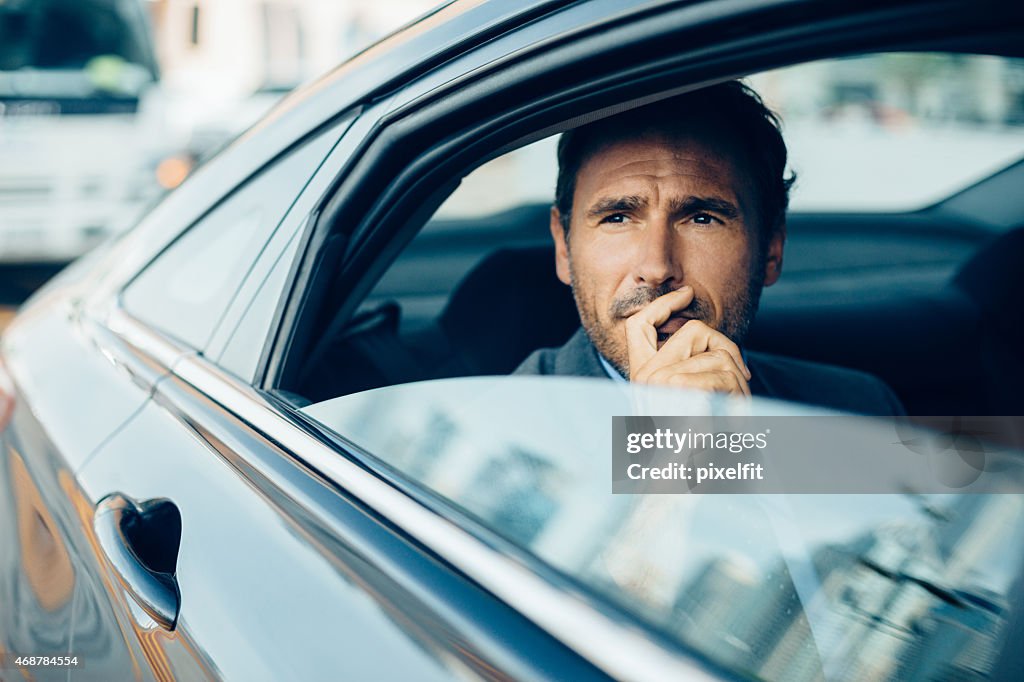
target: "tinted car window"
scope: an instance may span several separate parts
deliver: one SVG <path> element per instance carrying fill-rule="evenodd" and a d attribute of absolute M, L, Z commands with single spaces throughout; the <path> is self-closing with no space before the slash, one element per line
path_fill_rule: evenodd
<path fill-rule="evenodd" d="M 296 233 L 290 240 L 284 251 L 277 259 L 267 278 L 263 281 L 233 332 L 223 352 L 217 360 L 221 366 L 247 381 L 251 380 L 271 330 L 271 325 L 285 286 L 300 240 L 300 233 Z"/>
<path fill-rule="evenodd" d="M 332 130 L 286 156 L 253 178 L 179 238 L 128 286 L 123 295 L 124 307 L 135 316 L 194 348 L 203 349 L 232 298 L 260 252 L 337 137 L 337 130 Z"/>

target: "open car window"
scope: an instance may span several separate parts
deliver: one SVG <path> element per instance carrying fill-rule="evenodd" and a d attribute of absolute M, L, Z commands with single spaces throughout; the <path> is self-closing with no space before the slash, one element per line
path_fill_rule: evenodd
<path fill-rule="evenodd" d="M 796 212 L 902 212 L 918 210 L 942 200 L 1024 158 L 1024 60 L 992 56 L 931 53 L 894 53 L 865 55 L 796 65 L 749 76 L 746 80 L 781 117 L 792 169 L 798 173 L 798 183 L 789 207 Z M 523 205 L 550 203 L 555 181 L 555 138 L 548 138 L 487 163 L 464 179 L 462 185 L 439 210 L 436 218 L 453 222 L 484 218 Z"/>
<path fill-rule="evenodd" d="M 747 78 L 781 114 L 783 135 L 792 149 L 790 168 L 798 173 L 788 217 L 784 265 L 779 282 L 764 289 L 746 349 L 865 372 L 886 382 L 910 414 L 1006 414 L 1023 402 L 1010 386 L 1019 372 L 1000 360 L 1014 340 L 1000 331 L 1014 326 L 1010 306 L 991 307 L 992 291 L 1001 291 L 1010 266 L 994 266 L 994 253 L 1018 254 L 1020 239 L 1012 236 L 982 252 L 1006 228 L 1024 227 L 1024 209 L 1008 189 L 1023 167 L 1024 133 L 1019 82 L 1022 60 L 969 55 L 885 54 L 803 64 Z M 447 377 L 510 374 L 536 349 L 561 347 L 580 326 L 572 291 L 556 277 L 549 218 L 557 168 L 555 135 L 496 158 L 470 172 L 385 271 L 341 332 L 319 340 L 296 382 L 280 387 L 311 402 L 379 387 Z M 871 334 L 879 326 L 902 330 L 896 335 Z M 968 193 L 974 210 L 962 210 Z M 967 355 L 951 366 L 948 357 Z M 1006 220 L 1019 212 L 1021 223 Z"/>

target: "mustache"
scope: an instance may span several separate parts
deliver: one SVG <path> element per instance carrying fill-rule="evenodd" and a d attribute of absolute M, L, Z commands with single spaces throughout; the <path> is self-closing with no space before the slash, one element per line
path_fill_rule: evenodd
<path fill-rule="evenodd" d="M 675 290 L 671 285 L 664 284 L 657 287 L 639 287 L 615 299 L 611 306 L 611 314 L 613 318 L 627 318 L 658 298 Z M 706 322 L 712 319 L 712 307 L 708 301 L 698 296 L 695 291 L 693 300 L 686 308 L 673 314 L 673 317 L 683 315 Z"/>

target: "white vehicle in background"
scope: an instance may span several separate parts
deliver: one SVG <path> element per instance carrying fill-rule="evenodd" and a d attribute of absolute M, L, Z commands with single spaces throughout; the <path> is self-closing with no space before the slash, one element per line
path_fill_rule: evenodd
<path fill-rule="evenodd" d="M 85 253 L 106 235 L 126 229 L 164 187 L 174 187 L 188 172 L 185 162 L 176 160 L 168 131 L 153 42 L 146 12 L 140 0 L 5 0 L 0 3 L 0 249 L 0 264 L 61 264 Z"/>

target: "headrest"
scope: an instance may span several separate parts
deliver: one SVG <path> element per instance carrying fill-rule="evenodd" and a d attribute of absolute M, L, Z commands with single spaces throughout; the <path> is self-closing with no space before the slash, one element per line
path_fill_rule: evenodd
<path fill-rule="evenodd" d="M 1021 301 L 1024 296 L 1024 226 L 1000 235 L 975 253 L 960 269 L 953 281 L 953 285 L 961 290 L 972 300 L 995 331 L 1011 342 L 1024 345 L 1024 306 Z"/>
<path fill-rule="evenodd" d="M 440 318 L 440 325 L 456 351 L 463 355 L 474 371 L 481 374 L 503 374 L 511 372 L 534 349 L 561 346 L 579 326 L 580 322 L 570 287 L 558 280 L 555 271 L 554 247 L 549 244 L 544 246 L 501 249 L 490 254 L 478 263 L 457 286 Z"/>

